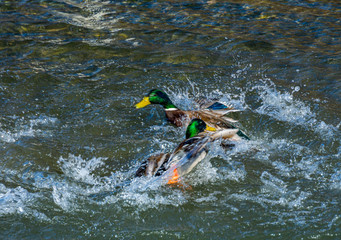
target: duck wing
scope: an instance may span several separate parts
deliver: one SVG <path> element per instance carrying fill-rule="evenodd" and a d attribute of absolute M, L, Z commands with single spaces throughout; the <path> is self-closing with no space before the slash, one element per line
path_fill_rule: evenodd
<path fill-rule="evenodd" d="M 238 131 L 241 131 L 238 129 L 223 129 L 215 132 L 212 132 L 210 136 L 212 138 L 212 142 L 213 141 L 220 138 L 225 139 L 234 140 L 232 141 L 237 141 L 241 140 L 240 136 L 238 136 Z"/>
<path fill-rule="evenodd" d="M 239 111 L 234 109 L 222 109 L 218 110 L 206 109 L 190 111 L 185 111 L 176 109 L 174 110 L 167 110 L 165 111 L 167 119 L 173 124 L 179 127 L 183 126 L 187 126 L 191 120 L 195 118 L 199 118 L 206 122 L 207 126 L 213 127 L 217 129 L 234 129 L 239 128 L 235 125 L 239 122 L 236 120 L 225 116 L 228 112 Z M 249 137 L 240 129 L 237 134 L 244 139 L 249 140 Z"/>
<path fill-rule="evenodd" d="M 142 163 L 138 169 L 135 174 L 135 177 L 150 176 L 156 176 L 161 175 L 164 170 L 164 166 L 167 162 L 169 160 L 170 154 L 171 153 L 161 153 L 159 154 L 150 156 L 148 159 L 143 162 Z"/>
<path fill-rule="evenodd" d="M 206 147 L 211 140 L 209 136 L 203 137 L 196 137 L 188 139 L 179 145 L 172 154 L 166 166 L 167 170 L 162 177 L 170 184 L 178 182 L 178 179 L 188 173 L 206 156 L 208 151 Z"/>
<path fill-rule="evenodd" d="M 200 97 L 195 100 L 195 101 L 199 106 L 200 109 L 204 109 L 219 110 L 225 109 L 227 110 L 231 110 L 235 109 L 230 105 L 228 105 L 225 103 L 219 102 L 217 98 L 211 98 L 211 99 L 204 97 Z"/>
<path fill-rule="evenodd" d="M 189 119 L 199 118 L 203 120 L 206 124 L 210 126 L 218 129 L 225 128 L 237 128 L 233 125 L 238 121 L 231 118 L 228 118 L 218 111 L 206 110 L 199 110 L 195 111 L 185 111 Z"/>
<path fill-rule="evenodd" d="M 191 119 L 195 118 L 199 118 L 205 121 L 206 123 L 211 121 L 218 122 L 222 122 L 229 123 L 226 125 L 230 125 L 230 123 L 235 123 L 239 121 L 233 119 L 226 116 L 223 116 L 231 112 L 237 112 L 240 110 L 230 109 L 221 109 L 217 110 L 207 109 L 188 111 L 186 111 L 177 109 L 175 110 L 165 110 L 166 117 L 168 120 L 170 122 L 178 127 L 185 126 L 187 126 L 191 120 Z M 228 127 L 226 126 L 222 126 L 222 128 L 226 128 Z"/>

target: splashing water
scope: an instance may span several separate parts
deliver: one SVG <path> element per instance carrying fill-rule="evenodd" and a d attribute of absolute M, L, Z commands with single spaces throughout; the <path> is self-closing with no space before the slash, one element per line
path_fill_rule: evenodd
<path fill-rule="evenodd" d="M 337 1 L 314 1 L 314 3 L 289 1 L 273 1 L 268 6 L 261 1 L 201 2 L 134 1 L 21 1 L 16 4 L 6 1 L 0 5 L 3 17 L 0 49 L 2 53 L 0 99 L 3 106 L 0 123 L 0 217 L 0 239 L 42 238 L 91 239 L 197 238 L 278 239 L 305 238 L 309 239 L 340 238 L 341 147 L 339 105 L 339 50 Z M 242 111 L 230 116 L 239 119 L 241 127 L 252 140 L 236 142 L 233 149 L 224 149 L 218 141 L 211 145 L 209 155 L 183 178 L 178 186 L 169 186 L 148 177 L 133 178 L 140 163 L 152 154 L 171 151 L 184 139 L 184 129 L 171 126 L 164 118 L 163 110 L 158 106 L 149 106 L 138 111 L 133 108 L 135 102 L 152 88 L 163 88 L 175 105 L 185 110 L 198 109 L 197 98 L 204 97 L 215 99 Z"/>
<path fill-rule="evenodd" d="M 287 92 L 282 93 L 278 91 L 272 82 L 268 79 L 265 80 L 270 82 L 270 88 L 269 85 L 261 85 L 255 86 L 251 89 L 252 91 L 256 89 L 260 94 L 259 99 L 261 102 L 261 106 L 254 110 L 256 113 L 269 116 L 274 118 L 279 121 L 281 121 L 295 125 L 303 126 L 312 129 L 316 132 L 327 137 L 332 137 L 337 130 L 337 128 L 331 125 L 326 124 L 324 121 L 319 121 L 317 118 L 316 113 L 312 111 L 310 107 L 303 102 L 295 98 L 293 95 L 295 92 L 299 92 L 300 89 L 297 85 L 291 93 Z"/>
<path fill-rule="evenodd" d="M 16 117 L 18 116 L 12 116 L 11 115 L 10 120 L 14 120 L 14 122 L 15 126 L 13 130 L 1 130 L 0 128 L 0 140 L 1 140 L 8 143 L 15 142 L 22 137 L 43 136 L 51 136 L 51 134 L 48 130 L 44 131 L 40 129 L 41 127 L 46 128 L 44 127 L 49 127 L 58 123 L 58 119 L 53 117 L 43 116 L 35 117 L 32 119 L 27 120 L 27 119 Z M 1 123 L 0 126 L 1 128 Z"/>
<path fill-rule="evenodd" d="M 95 184 L 99 182 L 97 177 L 93 175 L 93 173 L 97 168 L 102 166 L 106 164 L 105 163 L 106 158 L 93 158 L 89 160 L 84 159 L 80 156 L 76 156 L 72 154 L 69 154 L 68 158 L 65 158 L 61 157 L 58 161 L 64 174 L 69 177 L 73 178 L 77 181 L 80 181 L 91 184 Z"/>

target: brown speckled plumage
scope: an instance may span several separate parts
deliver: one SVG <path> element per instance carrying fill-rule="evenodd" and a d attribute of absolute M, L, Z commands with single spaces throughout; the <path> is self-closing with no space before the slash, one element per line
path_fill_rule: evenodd
<path fill-rule="evenodd" d="M 190 121 L 195 118 L 198 118 L 204 121 L 208 126 L 213 127 L 217 129 L 230 128 L 235 128 L 233 124 L 237 122 L 236 120 L 223 116 L 226 111 L 216 110 L 203 110 L 185 111 L 177 109 L 175 110 L 165 110 L 166 116 L 169 121 L 173 124 L 179 127 L 183 126 L 187 126 Z"/>

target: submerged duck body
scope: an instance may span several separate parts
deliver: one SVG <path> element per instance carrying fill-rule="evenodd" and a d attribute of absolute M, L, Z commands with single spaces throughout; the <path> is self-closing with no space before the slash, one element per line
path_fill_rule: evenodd
<path fill-rule="evenodd" d="M 179 178 L 190 172 L 198 163 L 204 159 L 209 151 L 208 144 L 219 138 L 234 140 L 240 140 L 240 138 L 237 134 L 238 129 L 228 129 L 213 131 L 201 119 L 193 119 L 188 126 L 186 132 L 186 139 L 178 145 L 173 152 L 160 154 L 149 157 L 140 167 L 136 172 L 136 176 L 159 176 L 169 184 L 177 183 Z"/>

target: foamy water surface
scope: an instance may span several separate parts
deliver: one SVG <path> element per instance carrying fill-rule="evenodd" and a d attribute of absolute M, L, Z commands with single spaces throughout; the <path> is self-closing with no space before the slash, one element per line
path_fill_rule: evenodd
<path fill-rule="evenodd" d="M 203 2 L 87 1 L 22 1 L 16 5 L 9 2 L 0 3 L 1 14 L 0 41 L 1 60 L 0 71 L 0 100 L 2 104 L 0 126 L 0 239 L 7 239 L 194 239 L 337 239 L 341 237 L 340 202 L 341 193 L 340 96 L 340 39 L 336 37 L 340 30 L 339 18 L 341 6 L 338 1 L 302 1 L 298 4 L 292 1 L 232 1 L 225 3 L 210 1 Z M 169 186 L 154 178 L 133 178 L 142 160 L 154 154 L 171 151 L 184 139 L 185 128 L 176 128 L 168 123 L 160 106 L 150 106 L 138 110 L 133 107 L 152 88 L 159 88 L 165 91 L 177 106 L 183 109 L 198 109 L 197 98 L 204 97 L 217 99 L 242 111 L 229 116 L 239 120 L 239 125 L 251 139 L 239 141 L 233 149 L 223 149 L 219 141 L 211 144 L 208 156 L 182 179 L 180 186 Z"/>

